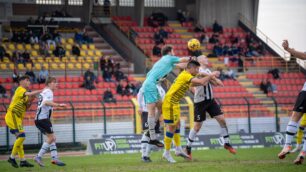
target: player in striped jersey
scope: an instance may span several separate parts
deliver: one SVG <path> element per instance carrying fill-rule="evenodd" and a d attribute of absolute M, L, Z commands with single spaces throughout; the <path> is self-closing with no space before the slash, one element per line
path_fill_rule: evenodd
<path fill-rule="evenodd" d="M 282 150 L 278 155 L 279 159 L 283 159 L 287 156 L 286 155 L 290 153 L 292 146 L 291 147 L 293 137 L 294 137 L 297 132 L 299 124 L 298 123 L 303 116 L 304 115 L 305 117 L 306 109 L 306 80 L 304 84 L 304 85 L 298 96 L 295 104 L 293 110 L 292 115 L 286 129 L 286 135 L 285 144 Z M 283 45 L 282 43 L 283 48 L 287 51 L 293 56 L 303 60 L 306 60 L 306 53 L 304 53 L 297 51 L 292 48 L 289 48 L 289 44 L 287 40 L 284 40 Z M 303 147 L 298 156 L 294 161 L 294 164 L 298 164 L 296 165 L 302 164 L 304 159 L 305 159 L 306 153 L 306 133 L 304 129 L 304 139 Z"/>
<path fill-rule="evenodd" d="M 30 107 L 31 101 L 34 100 L 34 96 L 40 93 L 41 91 L 42 90 L 32 91 L 33 92 L 28 91 L 30 86 L 30 77 L 26 75 L 25 75 L 19 78 L 19 86 L 16 90 L 13 97 L 6 114 L 5 117 L 5 121 L 11 133 L 15 135 L 16 137 L 12 151 L 8 161 L 13 167 L 17 168 L 19 167 L 15 159 L 15 157 L 18 153 L 20 160 L 20 167 L 33 167 L 33 165 L 26 161 L 24 155 L 23 143 L 25 139 L 25 132 L 23 128 L 23 121 L 26 110 Z"/>
<path fill-rule="evenodd" d="M 51 159 L 52 157 L 51 163 L 60 166 L 65 166 L 65 163 L 64 163 L 58 159 L 56 143 L 55 144 L 56 139 L 50 119 L 53 111 L 53 107 L 66 107 L 66 104 L 62 104 L 56 103 L 53 100 L 53 92 L 57 87 L 58 84 L 55 77 L 48 77 L 46 81 L 46 86 L 40 94 L 38 104 L 37 111 L 35 119 L 35 124 L 38 129 L 45 135 L 47 136 L 47 139 L 43 144 L 38 154 L 34 159 L 34 161 L 38 163 L 39 165 L 43 167 L 44 165 L 42 161 L 42 158 L 45 153 L 50 149 L 51 155 Z"/>
<path fill-rule="evenodd" d="M 188 137 L 186 149 L 187 154 L 191 157 L 191 146 L 197 134 L 200 130 L 204 121 L 206 120 L 206 112 L 208 112 L 211 117 L 217 120 L 221 128 L 221 134 L 220 132 L 221 137 L 224 141 L 224 148 L 228 150 L 230 153 L 235 154 L 236 150 L 230 145 L 230 141 L 229 137 L 228 130 L 224 116 L 222 111 L 220 107 L 217 103 L 214 98 L 212 86 L 223 86 L 223 82 L 215 77 L 213 77 L 207 85 L 195 87 L 194 104 L 194 119 L 193 119 L 195 123 L 193 129 L 191 129 Z M 197 61 L 201 64 L 199 71 L 199 75 L 210 76 L 212 72 L 207 68 L 208 60 L 206 56 L 202 55 L 197 57 Z"/>
<path fill-rule="evenodd" d="M 196 61 L 190 61 L 187 65 L 186 70 L 182 71 L 177 77 L 166 94 L 162 107 L 163 116 L 166 129 L 166 132 L 164 138 L 165 150 L 163 154 L 163 158 L 165 158 L 168 162 L 173 163 L 177 162 L 172 158 L 170 153 L 171 143 L 173 137 L 175 148 L 175 152 L 176 156 L 180 156 L 189 159 L 190 157 L 182 150 L 180 140 L 180 104 L 179 106 L 180 101 L 184 96 L 186 92 L 191 86 L 202 85 L 206 85 L 212 77 L 216 76 L 218 73 L 214 72 L 212 75 L 201 78 L 194 77 L 198 74 L 200 64 Z"/>

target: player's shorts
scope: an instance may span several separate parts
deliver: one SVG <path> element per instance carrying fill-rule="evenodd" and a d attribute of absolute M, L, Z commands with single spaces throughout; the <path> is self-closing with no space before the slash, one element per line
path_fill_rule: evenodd
<path fill-rule="evenodd" d="M 298 96 L 296 100 L 296 102 L 294 106 L 293 111 L 299 112 L 306 113 L 306 91 L 301 91 Z"/>
<path fill-rule="evenodd" d="M 143 90 L 144 99 L 146 104 L 154 103 L 158 102 L 161 98 L 155 83 L 147 83 L 150 81 L 146 81 L 148 82 L 144 83 Z"/>
<path fill-rule="evenodd" d="M 211 99 L 213 100 L 206 100 L 196 103 L 194 103 L 194 122 L 202 122 L 206 120 L 206 112 L 208 112 L 211 117 L 212 118 L 219 115 L 222 115 L 223 113 L 220 107 L 215 100 L 216 99 Z"/>
<path fill-rule="evenodd" d="M 35 124 L 38 129 L 44 134 L 52 134 L 53 132 L 52 124 L 50 120 L 51 119 L 43 119 L 39 120 L 35 120 Z"/>
<path fill-rule="evenodd" d="M 6 117 L 5 115 L 5 120 L 6 124 L 10 130 L 11 133 L 14 134 L 19 132 L 20 134 L 20 132 L 24 132 L 24 131 L 22 123 L 23 119 L 19 117 L 18 117 L 11 112 L 7 112 Z"/>
<path fill-rule="evenodd" d="M 143 131 L 146 130 L 150 129 L 149 128 L 147 120 L 148 120 L 148 112 L 142 112 L 141 116 L 142 122 L 142 127 Z M 158 120 L 155 126 L 155 133 L 160 133 L 160 128 L 159 130 L 160 126 L 160 122 Z"/>
<path fill-rule="evenodd" d="M 177 124 L 178 121 L 179 123 L 180 117 L 180 106 L 179 104 L 175 104 L 164 102 L 162 106 L 162 111 L 164 122 L 165 124 L 169 124 L 172 125 Z"/>

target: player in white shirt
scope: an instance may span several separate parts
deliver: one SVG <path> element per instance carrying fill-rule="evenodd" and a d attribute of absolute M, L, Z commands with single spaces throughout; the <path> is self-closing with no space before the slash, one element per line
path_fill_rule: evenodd
<path fill-rule="evenodd" d="M 302 117 L 306 112 L 306 82 L 305 82 L 303 87 L 298 96 L 295 104 L 293 110 L 291 118 L 287 126 L 286 131 L 286 137 L 285 144 L 282 150 L 278 155 L 279 159 L 284 159 L 288 153 L 289 154 L 291 152 L 292 144 L 292 140 L 293 138 L 296 134 L 299 127 L 298 123 Z M 297 51 L 292 48 L 289 48 L 289 44 L 287 40 L 284 40 L 283 45 L 282 43 L 283 48 L 287 51 L 293 56 L 300 59 L 306 60 L 306 53 L 304 53 Z M 306 153 L 306 133 L 304 129 L 304 139 L 303 147 L 298 156 L 294 161 L 295 162 L 293 163 L 298 165 L 302 164 L 304 159 L 305 159 Z"/>
<path fill-rule="evenodd" d="M 34 161 L 38 163 L 40 166 L 44 167 L 42 160 L 43 155 L 50 149 L 51 155 L 52 160 L 51 163 L 59 166 L 65 166 L 65 163 L 64 163 L 58 159 L 56 143 L 55 144 L 56 139 L 55 135 L 53 131 L 52 124 L 50 120 L 52 114 L 53 108 L 54 107 L 66 107 L 66 104 L 62 104 L 56 103 L 53 100 L 53 92 L 57 87 L 58 83 L 55 77 L 48 77 L 46 81 L 46 86 L 40 94 L 39 97 L 37 111 L 35 119 L 35 124 L 38 129 L 45 135 L 47 136 L 47 139 L 43 144 L 37 156 L 35 156 Z"/>
<path fill-rule="evenodd" d="M 137 95 L 137 99 L 139 106 L 138 114 L 141 115 L 142 123 L 142 128 L 144 132 L 142 136 L 141 143 L 142 162 L 151 162 L 151 160 L 149 156 L 151 149 L 151 145 L 147 143 L 150 141 L 150 137 L 148 129 L 149 129 L 147 120 L 148 118 L 148 114 L 147 107 L 144 100 L 143 89 L 142 87 L 141 87 Z M 161 84 L 164 80 L 165 77 L 159 81 L 159 82 L 156 87 L 157 87 L 159 93 L 161 98 L 161 100 L 163 100 L 165 95 L 165 91 L 162 87 Z M 160 125 L 159 118 L 161 116 L 157 116 L 156 119 L 155 133 L 160 133 L 159 129 Z"/>

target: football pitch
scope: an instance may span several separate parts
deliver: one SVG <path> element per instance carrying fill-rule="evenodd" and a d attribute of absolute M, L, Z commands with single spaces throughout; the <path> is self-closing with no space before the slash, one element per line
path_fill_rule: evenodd
<path fill-rule="evenodd" d="M 102 172 L 110 172 L 115 171 L 120 172 L 131 171 L 129 172 L 140 171 L 171 172 L 176 172 L 180 171 L 193 172 L 199 171 L 200 172 L 244 172 L 248 171 L 263 172 L 267 171 L 270 172 L 306 172 L 306 163 L 298 166 L 292 163 L 295 158 L 296 158 L 297 154 L 291 154 L 284 160 L 278 160 L 277 155 L 281 148 L 257 148 L 255 149 L 238 149 L 237 155 L 233 155 L 222 149 L 218 150 L 209 150 L 193 151 L 193 161 L 187 161 L 179 157 L 173 157 L 178 162 L 172 165 L 161 159 L 162 151 L 152 153 L 151 158 L 154 162 L 150 163 L 145 163 L 141 162 L 139 153 L 135 154 L 111 154 L 88 156 L 68 157 L 61 157 L 61 159 L 68 165 L 64 167 L 58 167 L 51 164 L 49 158 L 45 158 L 44 161 L 46 167 L 39 167 L 36 163 L 34 168 L 20 168 L 16 169 L 12 167 L 5 161 L 0 161 L 0 172 L 21 171 L 40 171 L 49 172 L 53 171 L 60 172 L 66 172 L 70 171 L 77 172 L 93 172 L 97 171 Z M 34 163 L 32 159 L 28 161 Z"/>

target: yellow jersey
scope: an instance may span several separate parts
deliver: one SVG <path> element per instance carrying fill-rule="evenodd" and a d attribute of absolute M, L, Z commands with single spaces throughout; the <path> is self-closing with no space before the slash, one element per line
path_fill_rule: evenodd
<path fill-rule="evenodd" d="M 166 94 L 165 98 L 164 102 L 165 101 L 168 103 L 175 104 L 179 104 L 180 100 L 181 99 L 183 98 L 186 92 L 189 88 L 191 83 L 191 79 L 195 78 L 194 77 L 194 76 L 190 74 L 190 73 L 185 70 L 181 72 L 175 80 Z"/>
<path fill-rule="evenodd" d="M 20 118 L 23 118 L 26 111 L 27 104 L 28 100 L 28 96 L 25 96 L 26 89 L 20 86 L 16 89 L 16 90 L 13 97 L 11 102 L 7 111 L 15 115 Z"/>

